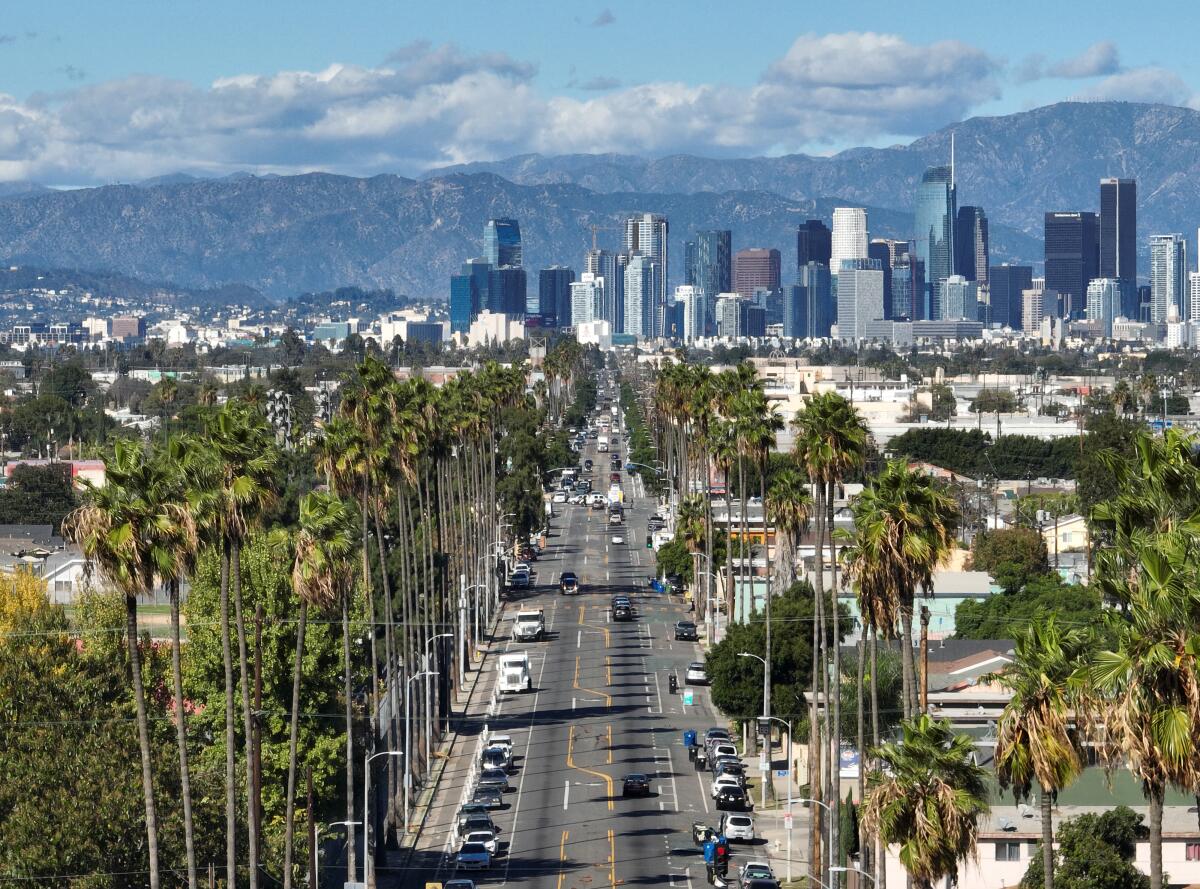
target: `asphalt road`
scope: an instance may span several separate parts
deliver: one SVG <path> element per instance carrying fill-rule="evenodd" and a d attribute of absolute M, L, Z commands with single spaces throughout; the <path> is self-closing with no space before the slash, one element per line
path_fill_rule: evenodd
<path fill-rule="evenodd" d="M 530 652 L 534 691 L 504 697 L 490 730 L 511 734 L 518 759 L 505 806 L 494 815 L 507 848 L 488 874 L 469 875 L 481 885 L 573 889 L 639 884 L 678 887 L 707 885 L 701 855 L 690 839 L 692 821 L 717 822 L 708 795 L 708 775 L 696 773 L 682 745 L 682 731 L 717 725 L 704 687 L 695 688 L 693 705 L 684 704 L 684 672 L 688 663 L 701 658 L 696 643 L 673 641 L 673 622 L 690 616 L 682 605 L 650 590 L 646 581 L 654 572 L 654 552 L 645 547 L 646 525 L 656 503 L 643 495 L 641 483 L 621 470 L 626 501 L 625 544 L 613 544 L 605 512 L 578 505 L 556 504 L 547 549 L 536 564 L 535 586 L 518 604 L 545 608 L 548 638 L 540 643 L 506 643 Z M 594 460 L 593 491 L 608 491 L 609 455 L 596 453 L 593 440 L 583 456 Z M 632 771 L 651 776 L 651 796 L 623 799 L 622 778 Z M 611 623 L 609 600 L 617 593 L 629 595 L 638 612 L 633 622 Z M 564 598 L 556 589 L 561 571 L 574 570 L 582 582 L 580 594 Z M 681 688 L 674 697 L 668 693 L 668 672 L 676 670 Z M 623 439 L 615 448 L 625 458 Z"/>

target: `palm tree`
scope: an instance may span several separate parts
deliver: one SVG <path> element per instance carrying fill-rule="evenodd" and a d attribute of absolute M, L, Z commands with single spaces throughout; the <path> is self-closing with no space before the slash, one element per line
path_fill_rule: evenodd
<path fill-rule="evenodd" d="M 141 762 L 151 889 L 160 886 L 157 813 L 154 794 L 148 720 L 139 644 L 137 599 L 152 590 L 157 576 L 173 577 L 178 567 L 178 540 L 189 533 L 191 518 L 186 506 L 171 497 L 178 491 L 160 461 L 153 460 L 137 442 L 118 439 L 111 459 L 106 462 L 106 484 L 102 487 L 87 486 L 86 501 L 63 521 L 63 536 L 80 546 L 87 559 L 125 598 L 127 646 L 134 697 Z"/>
<path fill-rule="evenodd" d="M 1015 655 L 1010 665 L 998 673 L 981 678 L 981 682 L 995 682 L 1012 694 L 999 720 L 995 758 L 996 770 L 1001 788 L 1012 788 L 1018 798 L 1027 798 L 1035 780 L 1041 792 L 1042 848 L 1045 889 L 1053 889 L 1053 829 L 1051 807 L 1052 797 L 1076 780 L 1083 768 L 1077 734 L 1070 729 L 1071 710 L 1078 685 L 1075 680 L 1092 643 L 1089 634 L 1080 629 L 1061 629 L 1051 614 L 1044 622 L 1034 622 L 1015 641 Z"/>
<path fill-rule="evenodd" d="M 872 752 L 887 767 L 871 772 L 862 815 L 870 831 L 882 837 L 885 843 L 899 845 L 899 858 L 917 889 L 932 889 L 933 883 L 947 876 L 956 880 L 959 860 L 975 851 L 978 819 L 989 811 L 985 770 L 973 762 L 973 742 L 968 736 L 954 733 L 948 721 L 935 721 L 925 714 L 903 721 L 901 742 L 887 743 Z"/>
<path fill-rule="evenodd" d="M 801 535 L 807 530 L 813 511 L 813 501 L 807 485 L 799 472 L 789 467 L 780 471 L 772 478 L 766 501 L 768 516 L 776 526 L 777 540 L 776 564 L 780 590 L 787 590 L 795 581 L 795 555 Z"/>
<path fill-rule="evenodd" d="M 300 602 L 293 680 L 289 743 L 288 778 L 285 821 L 284 868 L 284 887 L 290 889 L 292 881 L 293 840 L 295 807 L 300 690 L 308 610 L 311 604 L 319 609 L 329 608 L 343 598 L 352 583 L 352 564 L 350 560 L 354 549 L 353 519 L 349 507 L 335 495 L 312 491 L 300 500 L 299 530 L 295 540 L 295 555 L 292 576 L 293 588 Z"/>
<path fill-rule="evenodd" d="M 734 614 L 734 598 L 732 530 L 733 526 L 730 481 L 730 473 L 737 458 L 737 446 L 736 433 L 731 423 L 717 420 L 710 427 L 712 438 L 710 448 L 713 459 L 724 480 L 726 550 L 725 555 L 726 583 L 726 593 L 725 598 L 727 619 L 732 621 Z"/>

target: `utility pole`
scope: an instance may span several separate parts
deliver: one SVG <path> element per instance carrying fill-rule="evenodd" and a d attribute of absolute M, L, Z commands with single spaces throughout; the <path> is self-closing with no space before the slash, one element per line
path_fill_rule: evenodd
<path fill-rule="evenodd" d="M 306 770 L 307 798 L 308 853 L 308 873 L 309 877 L 308 884 L 311 889 L 315 889 L 318 885 L 317 871 L 318 863 L 318 857 L 316 845 L 317 832 L 315 824 L 311 765 Z"/>
<path fill-rule="evenodd" d="M 261 601 L 256 605 L 255 622 L 254 692 L 254 720 L 252 724 L 253 738 L 253 783 L 254 817 L 258 835 L 262 837 L 262 800 L 261 742 L 262 682 L 262 641 L 263 607 Z"/>
<path fill-rule="evenodd" d="M 920 613 L 920 643 L 921 647 L 920 658 L 921 674 L 920 697 L 920 709 L 922 713 L 928 713 L 928 628 L 930 617 L 930 609 L 926 606 L 922 606 Z"/>

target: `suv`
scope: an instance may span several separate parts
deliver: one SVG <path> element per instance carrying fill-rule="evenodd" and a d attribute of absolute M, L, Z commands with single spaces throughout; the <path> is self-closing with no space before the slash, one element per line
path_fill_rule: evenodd
<path fill-rule="evenodd" d="M 632 608 L 628 605 L 618 605 L 613 607 L 612 618 L 613 622 L 622 622 L 631 621 L 633 618 Z"/>
<path fill-rule="evenodd" d="M 689 621 L 678 621 L 674 626 L 674 639 L 678 641 L 698 641 L 698 633 L 696 623 Z"/>
<path fill-rule="evenodd" d="M 571 595 L 579 592 L 579 583 L 577 575 L 574 572 L 566 571 L 560 575 L 560 592 L 565 595 Z"/>
<path fill-rule="evenodd" d="M 637 795 L 647 796 L 651 795 L 650 781 L 648 776 L 642 773 L 631 773 L 624 778 L 622 791 L 622 795 L 627 797 Z"/>

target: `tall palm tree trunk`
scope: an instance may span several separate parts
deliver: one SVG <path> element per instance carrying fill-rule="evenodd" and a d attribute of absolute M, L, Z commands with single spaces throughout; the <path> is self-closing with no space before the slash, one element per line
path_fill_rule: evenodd
<path fill-rule="evenodd" d="M 249 884 L 252 889 L 257 889 L 259 856 L 258 819 L 255 809 L 254 776 L 254 757 L 249 753 L 254 733 L 254 717 L 252 713 L 249 689 L 249 675 L 248 656 L 241 587 L 240 543 L 234 541 L 231 550 L 231 565 L 239 659 L 243 726 L 247 748 L 246 763 L 247 776 L 248 858 Z"/>
<path fill-rule="evenodd" d="M 830 550 L 831 583 L 829 593 L 832 628 L 831 640 L 832 654 L 832 675 L 829 680 L 832 703 L 830 718 L 831 725 L 830 744 L 830 783 L 831 793 L 829 799 L 833 812 L 830 818 L 830 839 L 831 855 L 836 856 L 840 847 L 840 818 L 838 812 L 842 802 L 840 782 L 841 715 L 840 710 L 842 679 L 840 653 L 840 619 L 837 592 L 837 552 L 834 530 L 835 480 L 829 479 L 826 501 Z"/>
<path fill-rule="evenodd" d="M 820 714 L 824 708 L 824 701 L 819 705 L 823 659 L 821 653 L 824 634 L 821 613 L 823 582 L 823 545 L 824 511 L 822 504 L 824 487 L 818 484 L 813 487 L 816 495 L 815 523 L 816 539 L 816 566 L 814 605 L 814 619 L 812 623 L 812 654 L 809 747 L 809 793 L 814 800 L 821 801 L 823 795 Z M 821 871 L 821 820 L 822 808 L 813 804 L 810 808 L 810 820 L 809 885 L 814 887 Z"/>
<path fill-rule="evenodd" d="M 347 843 L 347 881 L 354 882 L 357 878 L 357 854 L 355 824 L 354 761 L 353 726 L 353 692 L 352 688 L 349 595 L 344 595 L 342 599 L 343 673 L 343 687 L 346 728 L 346 799 Z"/>
<path fill-rule="evenodd" d="M 407 678 L 411 667 L 411 660 L 406 644 L 402 661 L 399 662 L 394 630 L 392 595 L 389 573 L 387 567 L 387 552 L 378 508 L 372 507 L 373 520 L 377 549 L 379 555 L 381 586 L 383 591 L 385 632 L 385 655 L 388 661 L 387 674 L 389 706 L 389 721 L 386 727 L 388 739 L 388 750 L 393 751 L 399 749 L 398 735 L 395 715 L 398 703 L 397 688 L 401 677 Z M 395 824 L 394 802 L 397 792 L 398 778 L 396 764 L 397 757 L 388 756 L 387 761 L 387 780 L 388 796 L 386 817 L 389 823 Z"/>
<path fill-rule="evenodd" d="M 1149 831 L 1150 853 L 1150 889 L 1162 889 L 1163 884 L 1162 835 L 1162 822 L 1165 794 L 1165 787 L 1160 783 L 1149 786 Z"/>
<path fill-rule="evenodd" d="M 871 713 L 873 746 L 878 747 L 880 743 L 878 683 L 878 627 L 872 623 L 871 632 Z M 876 838 L 874 849 L 874 873 L 876 881 L 876 889 L 886 889 L 886 851 L 881 838 Z M 863 766 L 862 750 L 860 751 L 860 770 Z"/>
<path fill-rule="evenodd" d="M 856 708 L 856 747 L 858 754 L 858 774 L 857 778 L 858 804 L 862 805 L 865 798 L 865 714 L 864 687 L 866 647 L 865 640 L 866 632 L 865 626 L 857 643 Z M 871 858 L 866 840 L 866 831 L 862 819 L 858 819 L 858 845 L 860 857 L 860 866 L 868 873 Z"/>
<path fill-rule="evenodd" d="M 900 603 L 901 633 L 902 676 L 903 686 L 902 699 L 903 714 L 906 719 L 914 715 L 917 707 L 916 698 L 916 682 L 914 658 L 912 647 L 912 634 L 914 605 L 906 594 Z"/>
<path fill-rule="evenodd" d="M 725 499 L 726 513 L 725 520 L 726 542 L 726 603 L 727 621 L 732 623 L 735 617 L 734 604 L 734 585 L 733 562 L 732 533 L 732 511 L 729 470 L 728 465 L 724 473 L 725 479 Z"/>
<path fill-rule="evenodd" d="M 1053 889 L 1053 872 L 1054 864 L 1052 810 L 1052 794 L 1046 787 L 1042 786 L 1040 803 L 1042 826 L 1042 852 L 1044 876 L 1044 889 Z"/>
<path fill-rule="evenodd" d="M 283 880 L 285 889 L 291 889 L 297 769 L 298 723 L 300 703 L 300 692 L 308 606 L 307 599 L 301 598 L 298 622 L 291 705 L 285 823 L 284 862 Z"/>
<path fill-rule="evenodd" d="M 176 579 L 169 584 L 171 614 L 172 650 L 172 674 L 177 746 L 179 755 L 181 787 L 184 820 L 185 850 L 189 889 L 196 889 L 198 882 L 195 851 L 190 776 L 187 746 L 187 734 L 182 682 L 179 583 Z"/>
<path fill-rule="evenodd" d="M 771 561 L 769 557 L 769 546 L 767 538 L 766 483 L 766 460 L 764 459 L 760 476 L 760 499 L 762 506 L 763 545 L 766 564 L 764 616 L 765 620 L 764 679 L 764 715 L 769 716 L 771 712 L 772 671 L 771 578 Z M 774 799 L 773 769 L 771 759 L 773 750 L 771 724 L 768 720 L 764 737 L 765 755 L 769 766 L 765 778 L 769 798 Z"/>
<path fill-rule="evenodd" d="M 135 702 L 137 727 L 141 762 L 147 839 L 150 885 L 151 889 L 158 889 L 160 884 L 156 805 L 154 795 L 150 741 L 140 655 L 136 597 L 127 595 L 125 599 L 127 643 Z"/>
<path fill-rule="evenodd" d="M 231 545 L 226 538 L 222 543 L 220 574 L 220 601 L 222 648 L 225 690 L 225 718 L 226 740 L 225 750 L 226 828 L 226 885 L 234 888 L 237 884 L 236 759 L 235 747 L 236 739 L 234 708 L 234 686 L 231 640 L 229 583 Z"/>

